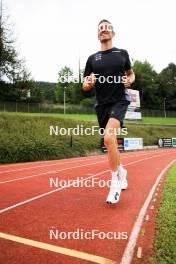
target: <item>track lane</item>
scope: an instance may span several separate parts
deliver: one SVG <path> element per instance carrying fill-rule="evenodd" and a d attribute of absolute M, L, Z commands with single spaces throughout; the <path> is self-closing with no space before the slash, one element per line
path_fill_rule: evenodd
<path fill-rule="evenodd" d="M 122 193 L 122 198 L 119 204 L 111 207 L 107 206 L 104 202 L 108 190 L 103 188 L 85 189 L 81 192 L 80 189 L 72 188 L 66 189 L 62 192 L 53 194 L 45 199 L 38 200 L 33 203 L 24 205 L 23 207 L 19 207 L 14 210 L 2 214 L 0 221 L 1 231 L 26 237 L 58 245 L 62 245 L 67 247 L 72 248 L 106 257 L 111 259 L 120 261 L 122 254 L 127 242 L 126 240 L 112 241 L 111 240 L 105 241 L 96 240 L 92 241 L 80 241 L 76 240 L 66 241 L 50 241 L 48 235 L 48 230 L 53 227 L 68 231 L 75 230 L 78 226 L 82 226 L 87 230 L 94 228 L 105 231 L 111 231 L 110 228 L 114 230 L 122 231 L 126 230 L 130 234 L 137 215 L 151 188 L 155 181 L 157 176 L 161 171 L 175 156 L 175 151 L 174 153 L 151 158 L 139 163 L 135 163 L 128 167 L 129 177 L 129 184 L 130 188 Z M 44 252 L 45 258 L 41 257 L 38 263 L 48 263 L 47 260 L 51 260 L 57 258 L 58 263 L 91 263 L 74 259 L 75 262 L 68 262 L 72 260 L 67 257 L 60 255 L 56 257 L 53 253 L 48 252 Z M 14 248 L 12 255 L 19 246 L 12 243 Z M 109 173 L 105 173 L 104 178 L 109 179 Z M 7 248 L 2 247 L 4 252 L 7 254 Z M 7 244 L 6 240 L 2 245 Z M 61 262 L 64 257 L 65 262 Z M 72 222 L 74 218 L 76 221 Z"/>
<path fill-rule="evenodd" d="M 53 188 L 50 188 L 49 184 L 50 184 L 49 180 L 52 176 L 52 178 L 59 178 L 59 180 L 67 180 L 72 179 L 76 180 L 78 176 L 79 177 L 84 179 L 93 177 L 89 175 L 93 175 L 102 172 L 102 167 L 104 172 L 109 169 L 108 163 L 106 159 L 105 162 L 100 161 L 100 163 L 96 162 L 92 170 L 92 165 L 89 165 L 89 163 L 83 165 L 83 167 L 79 166 L 79 172 L 75 166 L 75 169 L 69 169 L 65 168 L 60 172 L 49 174 L 44 174 L 33 178 L 33 174 L 31 178 L 24 179 L 24 181 L 16 181 L 8 183 L 2 184 L 0 185 L 0 189 L 2 194 L 0 204 L 0 212 L 6 207 L 16 204 L 40 195 L 44 193 L 52 192 Z M 132 162 L 141 162 L 146 159 L 151 159 L 151 157 L 165 155 L 165 153 L 157 154 L 152 156 L 150 155 L 144 156 L 140 158 L 136 157 L 129 158 L 124 161 L 124 164 L 128 164 Z M 169 153 L 171 152 L 166 152 Z M 32 184 L 32 189 L 31 187 Z"/>

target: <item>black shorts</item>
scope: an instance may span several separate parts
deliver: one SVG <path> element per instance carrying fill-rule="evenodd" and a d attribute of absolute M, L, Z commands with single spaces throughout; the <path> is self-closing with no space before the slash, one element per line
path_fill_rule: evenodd
<path fill-rule="evenodd" d="M 98 121 L 100 128 L 105 128 L 108 122 L 109 118 L 114 118 L 120 121 L 121 128 L 123 125 L 123 120 L 124 120 L 127 109 L 130 102 L 126 101 L 121 101 L 113 104 L 99 105 L 95 107 L 95 109 Z"/>

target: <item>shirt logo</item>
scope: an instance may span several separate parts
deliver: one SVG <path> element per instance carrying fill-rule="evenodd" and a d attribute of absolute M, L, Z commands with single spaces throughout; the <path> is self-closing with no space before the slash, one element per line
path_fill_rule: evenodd
<path fill-rule="evenodd" d="M 96 54 L 95 57 L 95 61 L 101 60 L 102 58 L 101 54 Z"/>

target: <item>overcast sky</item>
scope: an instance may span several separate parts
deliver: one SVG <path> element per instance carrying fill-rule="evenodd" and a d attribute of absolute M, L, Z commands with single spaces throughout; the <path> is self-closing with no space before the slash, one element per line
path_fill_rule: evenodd
<path fill-rule="evenodd" d="M 157 72 L 161 71 L 165 67 L 171 62 L 176 63 L 176 36 L 175 32 L 176 20 L 175 9 L 176 11 L 176 0 L 109 0 L 91 0 L 87 1 L 81 0 L 3 0 L 4 5 L 14 26 L 20 56 L 26 59 L 26 64 L 31 73 L 33 78 L 38 81 L 45 81 L 56 82 L 58 71 L 65 65 L 71 67 L 76 74 L 78 67 L 79 55 L 81 62 L 81 67 L 84 68 L 88 56 L 100 49 L 99 43 L 97 39 L 97 23 L 103 18 L 110 20 L 114 27 L 116 34 L 114 41 L 114 46 L 121 48 L 127 49 L 131 58 L 141 60 L 145 60 L 149 61 Z"/>

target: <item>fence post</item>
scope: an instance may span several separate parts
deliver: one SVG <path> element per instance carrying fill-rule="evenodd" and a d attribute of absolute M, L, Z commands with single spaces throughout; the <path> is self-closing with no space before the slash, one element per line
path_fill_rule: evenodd
<path fill-rule="evenodd" d="M 71 133 L 70 145 L 71 149 L 73 145 L 73 137 Z"/>

